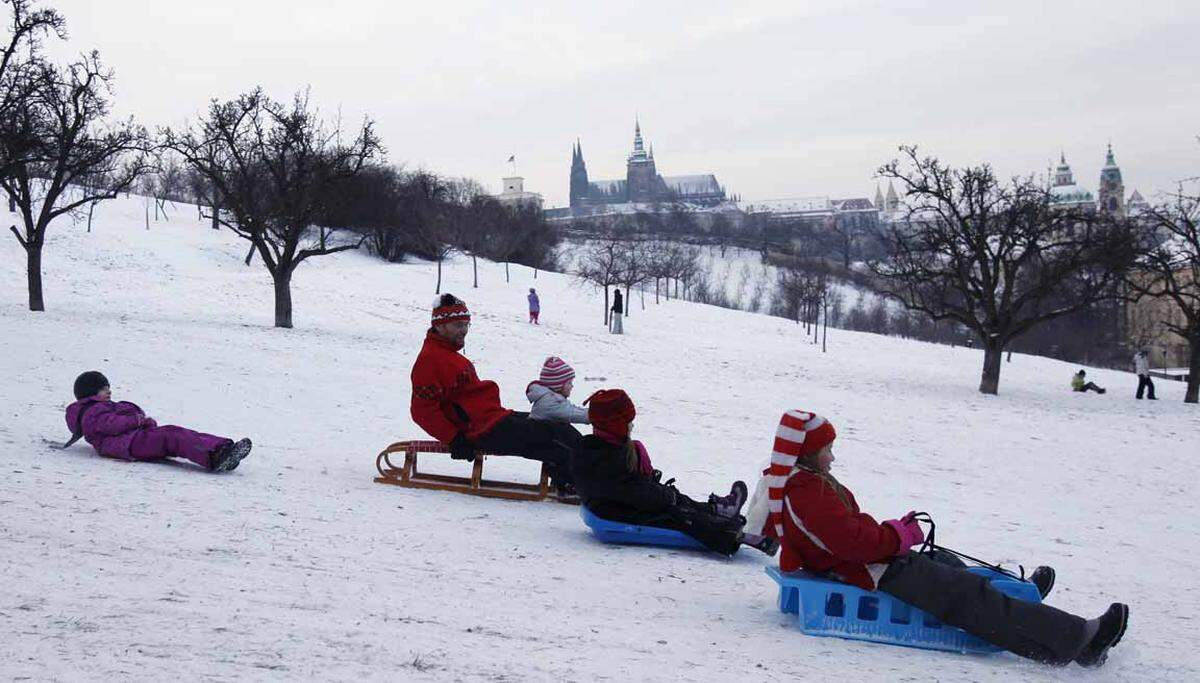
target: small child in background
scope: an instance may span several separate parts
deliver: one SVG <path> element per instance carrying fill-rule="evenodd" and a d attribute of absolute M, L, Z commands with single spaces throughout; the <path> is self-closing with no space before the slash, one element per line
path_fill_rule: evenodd
<path fill-rule="evenodd" d="M 573 404 L 568 400 L 572 390 L 575 373 L 572 367 L 556 356 L 551 356 L 545 360 L 538 379 L 527 386 L 526 395 L 532 406 L 530 412 L 530 419 L 570 423 L 589 424 L 587 410 Z"/>
<path fill-rule="evenodd" d="M 68 447 L 82 437 L 102 456 L 135 461 L 154 461 L 172 457 L 183 457 L 211 471 L 222 472 L 233 470 L 250 452 L 252 445 L 250 439 L 233 440 L 171 425 L 160 426 L 133 402 L 112 402 L 109 381 L 99 371 L 89 371 L 79 375 L 74 384 L 75 401 L 66 409 L 66 421 L 73 437 L 62 448 Z"/>

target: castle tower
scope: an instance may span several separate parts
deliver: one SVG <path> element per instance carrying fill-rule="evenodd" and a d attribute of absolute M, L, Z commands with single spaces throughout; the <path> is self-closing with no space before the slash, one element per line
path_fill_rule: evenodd
<path fill-rule="evenodd" d="M 895 216 L 899 211 L 900 205 L 899 200 L 892 181 L 890 180 L 885 202 L 885 211 L 888 216 Z"/>
<path fill-rule="evenodd" d="M 652 202 L 658 198 L 658 176 L 653 156 L 646 152 L 640 128 L 640 122 L 635 120 L 635 132 L 633 149 L 627 160 L 627 171 L 626 184 L 629 202 Z"/>
<path fill-rule="evenodd" d="M 589 191 L 589 181 L 586 166 L 582 154 L 581 144 L 577 139 L 577 143 L 573 147 L 570 177 L 570 207 L 577 208 L 584 206 L 587 202 Z"/>
<path fill-rule="evenodd" d="M 875 197 L 874 201 L 874 205 L 877 211 L 882 213 L 884 209 L 884 197 L 881 191 L 879 184 L 877 182 Z"/>
<path fill-rule="evenodd" d="M 1115 162 L 1111 144 L 1108 144 L 1105 164 L 1101 171 L 1098 193 L 1098 210 L 1122 217 L 1126 215 L 1124 187 L 1120 169 Z"/>

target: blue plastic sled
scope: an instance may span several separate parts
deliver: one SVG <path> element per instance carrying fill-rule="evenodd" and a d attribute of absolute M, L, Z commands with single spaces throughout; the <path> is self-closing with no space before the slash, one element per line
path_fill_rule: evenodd
<path fill-rule="evenodd" d="M 655 527 L 638 525 L 605 519 L 597 516 L 585 506 L 580 505 L 580 515 L 584 523 L 589 527 L 596 538 L 604 543 L 630 544 L 677 548 L 706 550 L 705 546 L 683 532 Z"/>
<path fill-rule="evenodd" d="M 808 635 L 837 637 L 919 648 L 986 655 L 1002 649 L 959 629 L 940 623 L 935 617 L 885 593 L 868 591 L 806 572 L 784 574 L 776 567 L 767 567 L 766 572 L 780 585 L 779 606 L 780 612 L 796 614 L 802 632 Z M 1034 584 L 982 567 L 972 567 L 967 570 L 988 577 L 995 588 L 1012 597 L 1032 602 L 1041 602 L 1039 592 Z"/>

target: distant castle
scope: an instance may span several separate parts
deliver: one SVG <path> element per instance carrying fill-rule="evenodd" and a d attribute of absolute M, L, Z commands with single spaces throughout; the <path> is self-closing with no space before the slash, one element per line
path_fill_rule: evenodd
<path fill-rule="evenodd" d="M 706 207 L 716 206 L 727 200 L 725 191 L 713 174 L 662 176 L 657 171 L 652 145 L 647 149 L 644 144 L 639 123 L 635 121 L 633 149 L 627 158 L 626 178 L 622 180 L 589 180 L 580 142 L 573 145 L 570 178 L 570 207 L 574 210 L 617 204 L 680 202 Z"/>
<path fill-rule="evenodd" d="M 1053 203 L 1057 206 L 1099 211 L 1123 217 L 1131 214 L 1135 215 L 1149 205 L 1137 189 L 1126 200 L 1121 170 L 1116 164 L 1111 144 L 1108 144 L 1104 167 L 1100 171 L 1098 197 L 1094 197 L 1093 193 L 1076 183 L 1071 168 L 1065 160 L 1065 153 L 1060 154 L 1060 163 L 1054 171 L 1052 185 L 1050 189 Z"/>

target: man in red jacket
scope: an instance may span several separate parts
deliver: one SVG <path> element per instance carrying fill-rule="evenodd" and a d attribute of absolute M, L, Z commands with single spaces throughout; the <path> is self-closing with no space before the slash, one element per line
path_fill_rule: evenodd
<path fill-rule="evenodd" d="M 554 483 L 561 490 L 570 486 L 567 456 L 582 435 L 569 425 L 529 419 L 528 414 L 505 409 L 500 402 L 498 386 L 495 382 L 480 380 L 472 363 L 460 353 L 470 326 L 470 313 L 464 302 L 450 294 L 444 294 L 435 299 L 430 328 L 411 371 L 412 388 L 411 413 L 413 420 L 435 439 L 450 447 L 453 459 L 473 460 L 477 450 L 500 454 L 512 454 L 547 463 Z"/>

